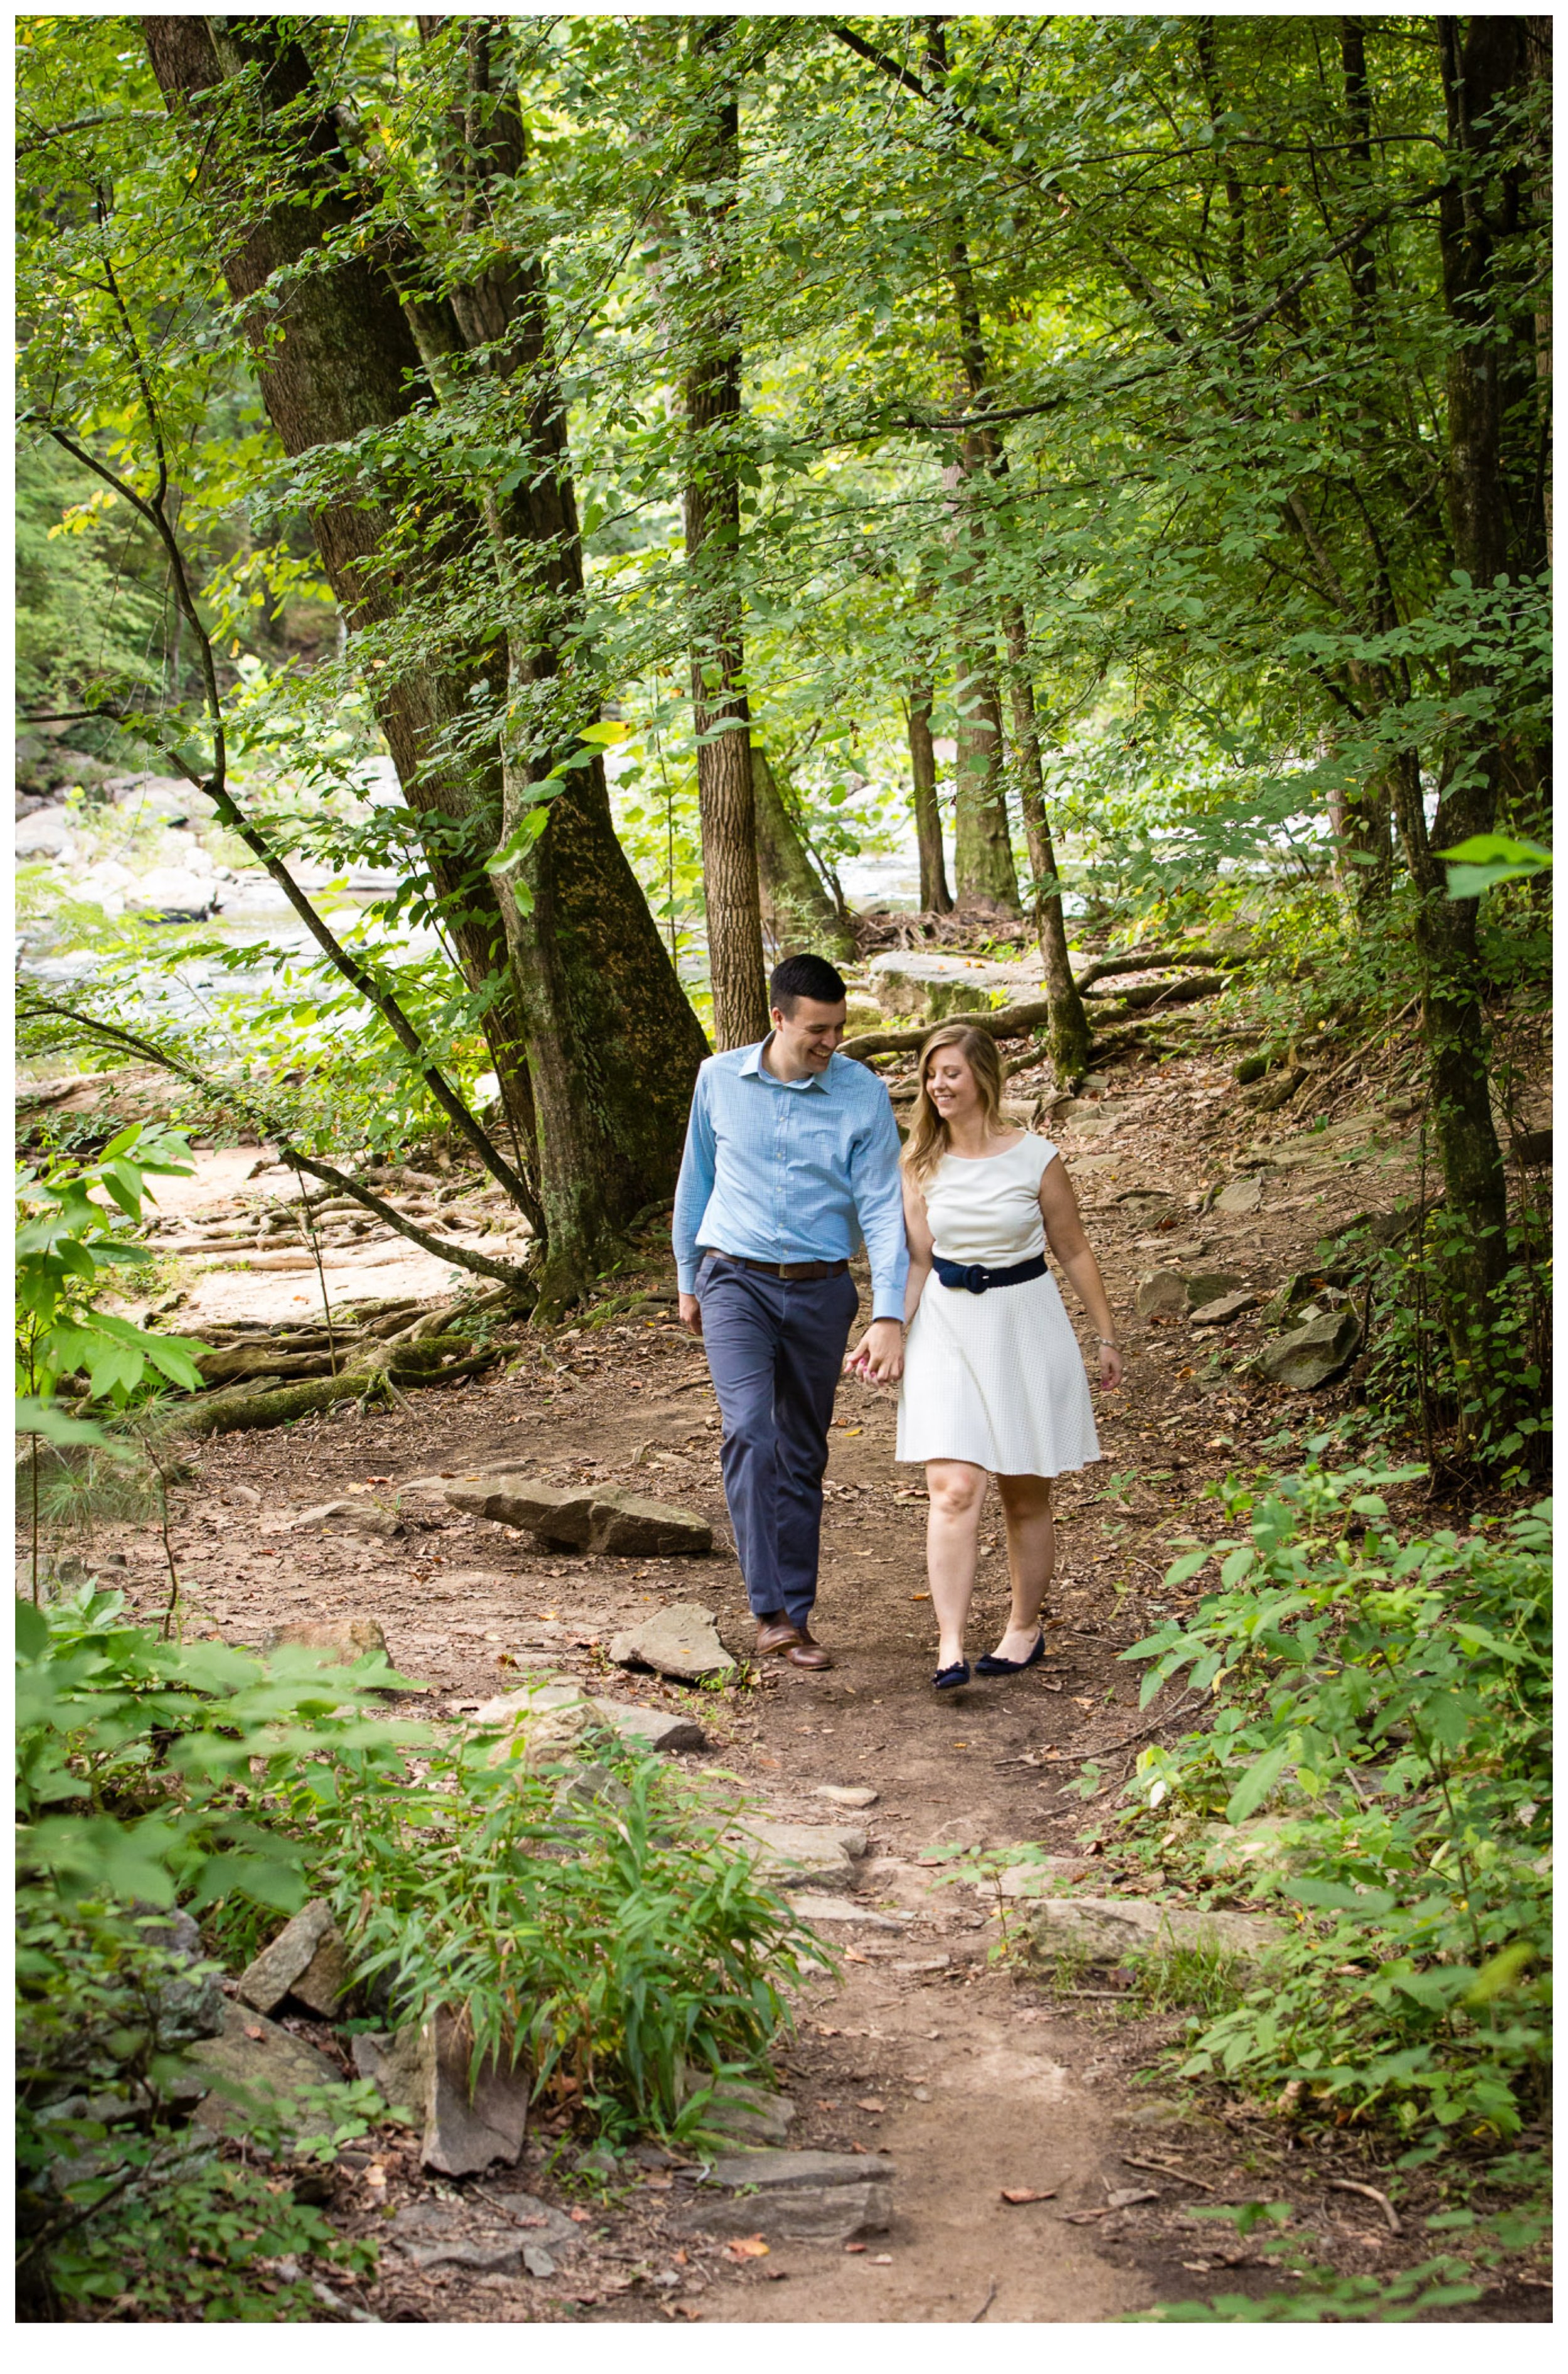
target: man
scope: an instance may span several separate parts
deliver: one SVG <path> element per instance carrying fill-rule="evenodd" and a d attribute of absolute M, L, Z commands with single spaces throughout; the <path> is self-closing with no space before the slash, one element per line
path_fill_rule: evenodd
<path fill-rule="evenodd" d="M 816 1591 L 827 1428 L 858 1294 L 848 1263 L 862 1235 L 872 1261 L 872 1320 L 860 1346 L 875 1381 L 891 1381 L 902 1373 L 904 1294 L 907 1267 L 898 1165 L 899 1139 L 885 1089 L 869 1070 L 837 1052 L 846 1021 L 846 984 L 825 958 L 802 954 L 784 959 L 769 979 L 771 1035 L 760 1044 L 708 1058 L 697 1075 L 673 1223 L 682 1325 L 704 1340 L 723 1421 L 722 1476 L 760 1654 L 780 1653 L 806 1671 L 826 1670 L 833 1661 L 809 1629 Z"/>

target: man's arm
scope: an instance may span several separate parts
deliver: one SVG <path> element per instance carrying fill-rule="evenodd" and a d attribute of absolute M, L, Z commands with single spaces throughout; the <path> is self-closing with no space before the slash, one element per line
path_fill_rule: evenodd
<path fill-rule="evenodd" d="M 716 1146 L 706 1070 L 698 1071 L 673 1205 L 672 1234 L 676 1261 L 678 1291 L 685 1297 L 693 1294 L 699 1257 L 697 1233 L 714 1186 L 716 1169 Z"/>
<path fill-rule="evenodd" d="M 888 1319 L 902 1324 L 908 1263 L 899 1160 L 900 1140 L 890 1103 L 883 1090 L 878 1099 L 879 1109 L 857 1138 L 851 1158 L 851 1189 L 872 1269 L 873 1322 Z"/>

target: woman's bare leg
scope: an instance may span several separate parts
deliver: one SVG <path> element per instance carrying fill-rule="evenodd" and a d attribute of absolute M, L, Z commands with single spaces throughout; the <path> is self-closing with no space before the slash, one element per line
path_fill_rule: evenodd
<path fill-rule="evenodd" d="M 1009 1625 L 993 1653 L 1015 1663 L 1023 1661 L 1033 1651 L 1040 1628 L 1041 1611 L 1055 1566 L 1056 1536 L 1049 1479 L 1036 1475 L 1000 1476 L 997 1480 L 1005 1519 L 1012 1598 Z"/>
<path fill-rule="evenodd" d="M 985 1469 L 954 1460 L 926 1463 L 930 1505 L 928 1522 L 928 1569 L 933 1608 L 939 1626 L 939 1669 L 964 1660 L 964 1633 L 976 1576 L 979 1519 L 987 1481 Z"/>

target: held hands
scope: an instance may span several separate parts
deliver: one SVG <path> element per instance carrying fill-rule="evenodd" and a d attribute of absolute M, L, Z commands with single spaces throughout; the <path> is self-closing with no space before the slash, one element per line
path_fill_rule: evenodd
<path fill-rule="evenodd" d="M 903 1329 L 896 1320 L 885 1319 L 873 1321 L 857 1346 L 845 1357 L 844 1372 L 858 1377 L 862 1382 L 874 1384 L 897 1382 L 904 1368 Z"/>

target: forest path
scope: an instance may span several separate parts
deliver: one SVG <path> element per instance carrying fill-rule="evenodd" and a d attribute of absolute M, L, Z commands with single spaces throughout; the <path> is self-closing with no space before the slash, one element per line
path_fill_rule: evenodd
<path fill-rule="evenodd" d="M 996 1933 L 989 1894 L 936 1886 L 935 1850 L 1033 1842 L 1071 1856 L 1097 1818 L 1069 1788 L 1087 1759 L 1120 1775 L 1136 1756 L 1138 1673 L 1119 1653 L 1181 1598 L 1161 1578 L 1209 1475 L 1282 1459 L 1340 1396 L 1283 1397 L 1237 1373 L 1258 1337 L 1256 1312 L 1220 1331 L 1134 1316 L 1137 1279 L 1166 1260 L 1235 1272 L 1261 1292 L 1308 1263 L 1315 1240 L 1369 1205 L 1386 1209 L 1413 1183 L 1412 1150 L 1393 1129 L 1332 1136 L 1249 1120 L 1226 1071 L 1197 1055 L 1080 1110 L 1060 1133 L 1129 1355 L 1121 1395 L 1096 1394 L 1104 1463 L 1060 1484 L 1060 1569 L 1048 1603 L 1048 1661 L 1031 1674 L 938 1698 L 923 1572 L 923 1477 L 894 1464 L 893 1397 L 846 1385 L 833 1431 L 817 1629 L 837 1662 L 822 1676 L 776 1664 L 750 1688 L 696 1699 L 711 1745 L 693 1770 L 723 1764 L 779 1819 L 866 1822 L 872 1838 L 855 1888 L 864 1907 L 912 1913 L 901 1934 L 853 1930 L 842 1981 L 811 1980 L 779 2074 L 797 2105 L 790 2146 L 890 2153 L 896 2166 L 893 2230 L 865 2245 L 779 2243 L 765 2259 L 680 2240 L 658 2184 L 604 2206 L 569 2268 L 552 2280 L 405 2271 L 391 2251 L 366 2305 L 376 2314 L 453 2321 L 697 2316 L 706 2321 L 1097 2321 L 1211 2287 L 1186 2212 L 1201 2202 L 1256 2196 L 1257 2146 L 1129 2083 L 1180 2022 L 1138 2023 L 1058 2001 L 987 1960 Z M 605 1672 L 610 1636 L 663 1603 L 701 1602 L 738 1657 L 752 1639 L 734 1557 L 642 1563 L 552 1551 L 424 1498 L 403 1537 L 367 1541 L 292 1532 L 299 1509 L 346 1493 L 507 1461 L 556 1482 L 612 1482 L 703 1509 L 727 1543 L 713 1399 L 699 1348 L 670 1326 L 644 1319 L 520 1340 L 512 1367 L 455 1392 L 417 1395 L 409 1413 L 351 1415 L 203 1445 L 173 1534 L 193 1623 L 244 1643 L 282 1619 L 373 1616 L 399 1668 L 429 1683 L 428 1710 L 452 1715 L 543 1663 L 646 1701 L 693 1710 L 691 1691 Z M 161 1549 L 152 1528 L 101 1534 L 99 1552 L 119 1548 L 136 1604 L 162 1604 Z M 991 1503 L 970 1648 L 985 1647 L 1006 1605 L 1005 1561 Z M 1242 1146 L 1268 1131 L 1279 1157 L 1244 1170 L 1255 1210 L 1212 1211 Z M 1107 1831 L 1089 1882 L 1094 1894 L 1159 1885 L 1119 1858 Z M 813 1792 L 851 1783 L 878 1791 L 869 1814 L 848 1817 Z M 348 2175 L 339 2210 L 362 2231 L 377 2222 Z M 379 2202 L 430 2190 L 407 2158 Z M 668 1293 L 668 1252 L 653 1248 L 645 1282 Z M 1111 2192 L 1142 2186 L 1158 2199 L 1109 2211 Z M 1047 2202 L 1008 2206 L 1003 2188 L 1054 2193 Z M 1128 2157 L 1166 2162 L 1168 2175 L 1128 2173 Z"/>

